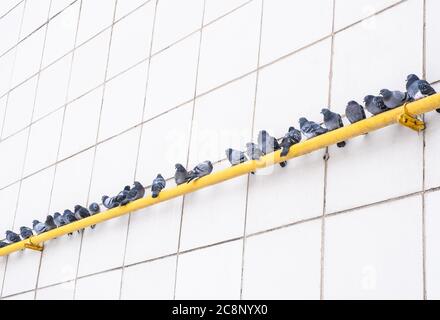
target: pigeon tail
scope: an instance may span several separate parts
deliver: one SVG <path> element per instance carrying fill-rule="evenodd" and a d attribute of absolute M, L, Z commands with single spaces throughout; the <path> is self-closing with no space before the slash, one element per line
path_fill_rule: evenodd
<path fill-rule="evenodd" d="M 337 146 L 340 148 L 342 148 L 346 146 L 346 142 L 344 141 L 337 143 Z"/>
<path fill-rule="evenodd" d="M 288 152 L 289 154 L 290 148 L 291 147 L 284 147 L 282 150 L 281 155 L 280 153 L 281 157 L 283 157 L 287 156 Z"/>
<path fill-rule="evenodd" d="M 287 162 L 285 161 L 279 163 L 282 168 L 286 167 L 287 166 Z"/>
<path fill-rule="evenodd" d="M 440 109 L 436 109 L 436 112 L 440 113 Z"/>
<path fill-rule="evenodd" d="M 152 194 L 152 198 L 157 198 L 159 194 L 159 192 L 155 191 L 153 191 Z"/>

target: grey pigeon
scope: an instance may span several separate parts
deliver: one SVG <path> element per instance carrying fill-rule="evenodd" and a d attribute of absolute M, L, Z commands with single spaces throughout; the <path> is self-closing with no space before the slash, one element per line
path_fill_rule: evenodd
<path fill-rule="evenodd" d="M 246 146 L 247 150 L 246 152 L 248 157 L 252 160 L 259 160 L 264 154 L 259 148 L 257 144 L 253 143 L 247 143 Z"/>
<path fill-rule="evenodd" d="M 86 218 L 90 216 L 90 214 L 89 210 L 84 207 L 80 205 L 75 205 L 74 210 L 74 211 L 75 216 L 78 220 Z"/>
<path fill-rule="evenodd" d="M 176 171 L 174 177 L 176 184 L 177 185 L 181 185 L 187 182 L 188 178 L 188 173 L 184 166 L 178 163 L 175 166 Z"/>
<path fill-rule="evenodd" d="M 273 137 L 268 134 L 266 130 L 262 130 L 259 132 L 258 139 L 258 145 L 261 151 L 266 155 L 273 152 L 281 149 L 281 147 L 276 138 Z M 287 164 L 287 161 L 282 161 L 284 162 L 280 162 L 280 166 L 284 168 Z"/>
<path fill-rule="evenodd" d="M 46 218 L 45 224 L 46 224 L 48 231 L 57 228 L 56 223 L 55 225 L 54 218 L 50 215 L 49 214 Z"/>
<path fill-rule="evenodd" d="M 69 224 L 79 220 L 75 217 L 75 215 L 71 210 L 67 209 L 63 211 L 63 218 L 65 222 L 65 224 Z M 69 235 L 72 235 L 72 233 L 69 233 Z M 79 229 L 77 232 L 80 233 Z"/>
<path fill-rule="evenodd" d="M 207 160 L 209 161 L 205 161 L 199 164 L 192 170 L 188 173 L 189 178 L 188 179 L 188 183 L 194 180 L 196 180 L 202 177 L 210 174 L 213 170 L 213 166 L 211 162 L 212 161 Z"/>
<path fill-rule="evenodd" d="M 337 113 L 333 112 L 326 108 L 323 108 L 321 112 L 323 115 L 324 120 L 324 124 L 328 131 L 331 131 L 344 127 L 344 126 L 341 115 Z M 340 148 L 341 148 L 345 147 L 346 143 L 347 142 L 343 141 L 336 144 Z"/>
<path fill-rule="evenodd" d="M 33 236 L 33 232 L 31 228 L 25 226 L 21 226 L 23 227 L 20 227 L 20 234 L 23 240 L 26 239 L 31 238 L 29 237 Z"/>
<path fill-rule="evenodd" d="M 245 153 L 241 151 L 229 148 L 225 150 L 225 153 L 228 160 L 231 164 L 233 166 L 246 162 L 248 160 Z"/>
<path fill-rule="evenodd" d="M 365 119 L 366 119 L 366 114 L 364 109 L 360 104 L 355 101 L 349 101 L 346 107 L 345 113 L 347 118 L 351 124 L 361 121 Z"/>
<path fill-rule="evenodd" d="M 34 231 L 38 234 L 40 234 L 48 231 L 48 229 L 45 223 L 41 222 L 37 220 L 33 220 L 33 223 L 32 223 Z"/>
<path fill-rule="evenodd" d="M 379 96 L 367 95 L 364 99 L 366 109 L 369 112 L 373 115 L 377 115 L 381 113 L 385 112 L 389 110 L 386 106 L 382 97 Z"/>
<path fill-rule="evenodd" d="M 100 207 L 98 203 L 94 202 L 89 205 L 89 210 L 91 215 L 94 215 L 100 213 Z M 97 225 L 92 225 L 91 227 L 93 230 L 96 226 Z"/>
<path fill-rule="evenodd" d="M 308 121 L 305 117 L 303 117 L 299 119 L 300 129 L 301 131 L 307 139 L 310 139 L 323 134 L 327 133 L 328 131 L 327 129 L 312 121 Z"/>
<path fill-rule="evenodd" d="M 12 231 L 8 230 L 6 232 L 6 238 L 10 243 L 14 243 L 22 241 L 21 240 L 20 236 L 16 233 Z"/>
<path fill-rule="evenodd" d="M 0 248 L 3 248 L 9 245 L 9 243 L 2 241 L 0 241 Z"/>
<path fill-rule="evenodd" d="M 135 181 L 133 185 L 130 189 L 126 197 L 126 199 L 121 202 L 121 206 L 123 206 L 129 203 L 130 202 L 135 201 L 144 197 L 145 193 L 145 189 L 143 185 L 140 182 L 136 181 Z"/>
<path fill-rule="evenodd" d="M 55 212 L 53 218 L 54 216 L 54 222 L 56 226 L 57 227 L 61 227 L 65 225 L 66 224 L 62 216 L 59 212 Z"/>
<path fill-rule="evenodd" d="M 290 147 L 300 142 L 302 139 L 301 131 L 298 130 L 291 126 L 286 134 L 283 138 L 280 145 L 281 145 L 282 149 L 281 156 L 283 157 L 287 156 L 288 153 L 290 149 Z"/>
<path fill-rule="evenodd" d="M 106 207 L 107 209 L 111 209 L 116 207 L 119 206 L 119 202 L 116 199 L 116 197 L 109 197 L 105 195 L 102 198 L 102 202 L 105 208 Z"/>
<path fill-rule="evenodd" d="M 123 202 L 125 206 L 128 202 L 127 201 L 127 197 L 130 190 L 130 186 L 126 185 L 123 190 L 116 196 L 116 201 L 120 204 L 118 205 L 122 205 Z"/>
<path fill-rule="evenodd" d="M 392 109 L 402 106 L 408 99 L 408 97 L 407 93 L 404 93 L 400 91 L 391 91 L 387 89 L 381 89 L 380 94 L 383 98 L 383 100 L 387 108 Z"/>
<path fill-rule="evenodd" d="M 156 178 L 153 181 L 151 189 L 153 198 L 157 198 L 158 197 L 160 192 L 164 189 L 166 185 L 166 181 L 165 180 L 161 174 L 158 174 Z"/>
<path fill-rule="evenodd" d="M 409 75 L 408 75 L 407 79 L 406 88 L 408 95 L 408 97 L 409 101 L 413 101 L 421 99 L 428 96 L 436 94 L 435 90 L 427 81 L 419 79 L 419 77 L 413 74 Z M 439 114 L 440 112 L 440 108 L 436 110 Z"/>

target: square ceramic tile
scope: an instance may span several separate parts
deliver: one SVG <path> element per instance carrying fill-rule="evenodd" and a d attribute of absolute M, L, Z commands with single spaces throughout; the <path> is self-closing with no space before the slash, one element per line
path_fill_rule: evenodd
<path fill-rule="evenodd" d="M 330 158 L 328 164 L 326 202 L 326 213 L 334 212 L 389 199 L 421 190 L 422 186 L 423 160 L 422 154 L 423 144 L 423 136 L 401 126 L 394 125 L 349 141 L 344 149 L 330 147 Z"/>
<path fill-rule="evenodd" d="M 12 80 L 11 87 L 14 87 L 20 84 L 38 72 L 40 68 L 45 36 L 46 29 L 47 28 L 43 27 L 21 42 L 17 47 L 16 60 L 15 59 L 14 70 Z"/>
<path fill-rule="evenodd" d="M 127 300 L 172 300 L 174 295 L 174 284 L 176 265 L 176 258 L 172 257 L 125 268 L 123 276 L 121 298 Z"/>
<path fill-rule="evenodd" d="M 0 16 L 2 16 L 10 13 L 16 6 L 21 4 L 21 1 L 19 0 L 3 0 L 0 5 Z"/>
<path fill-rule="evenodd" d="M 50 211 L 52 213 L 58 211 L 62 213 L 67 208 L 73 210 L 74 205 L 79 204 L 85 206 L 87 205 L 88 196 L 94 156 L 94 150 L 91 149 L 59 163 L 57 166 L 51 200 Z"/>
<path fill-rule="evenodd" d="M 40 260 L 41 252 L 27 250 L 13 253 L 9 255 L 6 270 L 2 295 L 5 296 L 23 292 L 24 291 L 35 289 L 38 273 L 38 267 Z"/>
<path fill-rule="evenodd" d="M 299 128 L 298 119 L 303 116 L 308 117 L 310 120 L 319 121 L 323 118 L 320 113 L 321 109 L 328 104 L 328 97 L 330 58 L 331 46 L 330 39 L 315 45 L 265 68 L 260 71 L 258 85 L 254 133 L 256 137 L 258 132 L 263 129 L 267 130 L 271 135 L 278 137 L 282 137 L 291 125 Z M 308 80 L 313 73 L 313 85 L 310 85 Z"/>
<path fill-rule="evenodd" d="M 5 113 L 5 118 L 2 137 L 5 138 L 17 132 L 30 124 L 34 107 L 34 103 L 37 85 L 37 77 L 34 77 L 18 87 L 11 91 L 9 95 Z"/>
<path fill-rule="evenodd" d="M 425 199 L 426 203 L 425 206 L 425 224 L 426 258 L 426 266 L 427 298 L 431 300 L 438 299 L 440 298 L 440 277 L 438 272 L 440 265 L 440 256 L 438 248 L 439 239 L 440 217 L 439 213 L 440 203 L 440 193 L 437 192 L 427 194 Z"/>
<path fill-rule="evenodd" d="M 150 50 L 152 32 L 154 17 L 155 1 L 150 1 L 150 2 L 126 17 L 116 23 L 113 27 L 108 70 L 108 77 L 111 77 L 120 72 L 130 67 L 149 56 Z"/>
<path fill-rule="evenodd" d="M 244 261 L 243 288 L 243 299 L 319 299 L 320 295 L 321 244 L 321 221 L 313 221 L 246 239 L 246 245 Z"/>
<path fill-rule="evenodd" d="M 109 30 L 102 33 L 77 49 L 73 60 L 71 80 L 69 91 L 69 99 L 71 100 L 76 98 L 90 90 L 100 85 L 104 82 L 106 69 L 109 46 L 110 34 Z"/>
<path fill-rule="evenodd" d="M 50 12 L 50 16 L 53 16 L 61 11 L 65 9 L 70 5 L 77 2 L 77 0 L 52 0 L 51 5 Z"/>
<path fill-rule="evenodd" d="M 195 107 L 191 140 L 190 159 L 190 168 L 205 160 L 217 161 L 226 158 L 225 151 L 228 147 L 240 150 L 244 150 L 247 142 L 251 141 L 255 94 L 256 76 L 253 74 L 212 92 L 197 99 Z"/>
<path fill-rule="evenodd" d="M 417 196 L 364 209 L 357 212 L 326 218 L 325 227 L 324 287 L 324 299 L 423 299 L 422 240 L 422 205 L 421 198 Z"/>
<path fill-rule="evenodd" d="M 5 271 L 7 261 L 7 257 L 6 256 L 2 256 L 0 259 L 0 279 L 2 282 L 2 286 L 1 284 L 0 289 L 2 289 L 3 285 L 3 281 L 5 273 L 6 269 Z"/>
<path fill-rule="evenodd" d="M 33 119 L 38 119 L 62 106 L 66 103 L 68 86 L 69 82 L 72 58 L 72 54 L 69 54 L 52 65 L 42 71 L 39 79 L 34 112 Z"/>
<path fill-rule="evenodd" d="M 182 198 L 178 198 L 140 210 L 131 214 L 125 258 L 125 264 L 129 264 L 151 259 L 175 253 L 177 252 L 179 237 L 181 213 L 182 213 Z"/>
<path fill-rule="evenodd" d="M 114 271 L 108 272 L 81 279 L 78 280 L 76 286 L 75 300 L 115 300 L 119 299 L 120 292 L 121 278 L 121 270 L 116 270 Z"/>
<path fill-rule="evenodd" d="M 38 289 L 37 292 L 36 296 L 36 300 L 72 300 L 73 298 L 75 281 L 72 281 L 49 287 L 42 289 Z"/>
<path fill-rule="evenodd" d="M 214 0 L 206 0 L 205 9 L 205 13 L 204 20 L 205 24 L 226 14 L 227 14 L 233 10 L 246 3 L 250 0 L 220 0 L 222 1 Z"/>
<path fill-rule="evenodd" d="M 97 201 L 101 200 L 101 196 L 105 194 L 109 196 L 117 194 L 125 186 L 133 182 L 139 138 L 139 128 L 128 131 L 121 135 L 111 139 L 97 146 L 90 196 L 90 201 Z M 140 181 L 145 182 L 142 178 Z"/>
<path fill-rule="evenodd" d="M 24 175 L 27 175 L 36 171 L 44 168 L 55 163 L 57 159 L 63 114 L 63 110 L 58 110 L 58 111 L 39 121 L 33 124 L 30 129 L 31 130 L 29 140 L 24 171 Z"/>
<path fill-rule="evenodd" d="M 142 122 L 142 115 L 144 107 L 147 76 L 147 63 L 145 62 L 109 81 L 106 85 L 101 116 L 99 132 L 99 140 L 103 140 L 130 128 Z"/>
<path fill-rule="evenodd" d="M 386 87 L 393 90 L 405 90 L 406 76 L 412 73 L 421 74 L 422 68 L 422 42 L 423 36 L 422 1 L 406 1 L 393 9 L 376 16 L 374 26 L 367 27 L 363 24 L 359 24 L 335 35 L 331 104 L 334 109 L 340 112 L 344 111 L 348 101 L 355 100 L 361 103 L 367 94 L 378 95 L 380 90 Z M 403 41 L 408 43 L 404 51 L 400 50 Z M 358 48 L 374 48 L 374 50 L 358 50 Z M 356 54 L 346 54 L 354 50 L 355 48 Z M 407 39 L 414 39 L 408 42 Z M 407 17 L 412 17 L 408 21 Z"/>
<path fill-rule="evenodd" d="M 260 64 L 265 64 L 310 44 L 330 34 L 332 30 L 333 4 L 333 0 L 302 1 L 300 5 L 297 1 L 285 0 L 280 0 L 276 1 L 265 1 L 264 5 L 261 52 L 261 60 Z"/>
<path fill-rule="evenodd" d="M 63 236 L 49 241 L 44 244 L 44 249 L 40 267 L 38 285 L 40 287 L 51 285 L 67 281 L 72 280 L 76 277 L 81 241 L 81 235 L 76 232 L 71 236 Z"/>
<path fill-rule="evenodd" d="M 362 0 L 358 1 L 342 0 L 335 0 L 335 30 L 338 30 L 349 25 L 367 17 L 369 17 L 388 7 L 389 7 L 400 1 L 398 0 Z M 372 18 L 372 20 L 363 22 L 366 26 L 374 25 L 374 21 L 375 17 Z"/>
<path fill-rule="evenodd" d="M 5 97 L 0 98 L 0 134 L 2 129 L 3 125 L 3 122 L 6 110 L 7 100 L 7 95 L 3 96 Z"/>
<path fill-rule="evenodd" d="M 34 300 L 35 294 L 35 292 L 34 291 L 30 291 L 22 294 L 13 295 L 9 297 L 2 299 L 5 300 L 23 300 L 21 301 L 30 300 Z"/>
<path fill-rule="evenodd" d="M 131 0 L 129 1 L 117 1 L 116 10 L 116 19 L 119 19 L 124 16 L 128 14 L 142 5 L 146 3 L 153 2 L 150 0 Z"/>
<path fill-rule="evenodd" d="M 427 125 L 425 140 L 426 145 L 425 152 L 425 168 L 426 172 L 425 177 L 425 188 L 428 189 L 440 186 L 440 169 L 437 164 L 440 156 L 440 149 L 438 146 L 438 140 L 440 137 L 440 121 L 439 114 L 435 112 L 425 114 L 425 121 Z M 434 86 L 434 88 L 438 92 L 440 92 L 440 83 Z"/>
<path fill-rule="evenodd" d="M 93 0 L 84 0 L 81 4 L 81 8 L 79 21 L 78 28 L 77 43 L 80 44 L 89 39 L 107 27 L 111 26 L 113 19 L 115 7 L 115 0 L 111 0 L 100 2 Z"/>
<path fill-rule="evenodd" d="M 14 182 L 21 178 L 21 177 L 26 149 L 26 146 L 28 134 L 28 129 L 0 142 L 0 154 L 7 154 L 9 157 L 0 157 L 0 187 L 4 187 Z"/>
<path fill-rule="evenodd" d="M 54 168 L 51 167 L 29 177 L 23 180 L 20 191 L 17 209 L 14 222 L 14 229 L 18 231 L 21 226 L 31 226 L 34 219 L 42 220 L 45 219 L 48 213 L 50 197 L 53 182 Z"/>
<path fill-rule="evenodd" d="M 260 171 L 255 175 L 250 176 L 249 184 L 249 191 L 247 207 L 247 222 L 246 233 L 249 234 L 315 217 L 322 215 L 323 209 L 324 185 L 324 168 L 323 151 L 319 151 L 314 154 L 304 156 L 289 161 L 287 167 L 283 168 L 276 166 L 269 167 Z"/>
<path fill-rule="evenodd" d="M 2 34 L 2 40 L 0 43 L 0 55 L 1 55 L 11 48 L 18 42 L 24 7 L 24 1 L 21 4 L 12 9 L 9 13 L 0 19 L 0 34 Z"/>
<path fill-rule="evenodd" d="M 21 183 L 16 183 L 6 188 L 0 190 L 0 216 L 1 214 L 0 223 L 0 237 L 4 237 L 5 230 L 12 230 L 16 209 L 20 184 Z"/>
<path fill-rule="evenodd" d="M 82 150 L 95 144 L 97 137 L 97 133 L 102 102 L 103 89 L 100 87 L 96 89 L 68 105 L 66 109 L 61 141 L 60 152 L 60 160 Z"/>
<path fill-rule="evenodd" d="M 0 96 L 3 96 L 10 89 L 10 85 L 14 66 L 16 49 L 13 49 L 4 55 L 0 57 Z"/>
<path fill-rule="evenodd" d="M 187 160 L 189 139 L 190 139 L 191 120 L 193 103 L 189 103 L 147 122 L 143 125 L 138 164 L 136 174 L 137 179 L 142 180 L 148 180 L 149 184 L 159 172 L 165 177 L 169 178 L 174 176 L 176 163 L 180 163 L 186 166 Z M 154 149 L 154 156 L 151 154 Z"/>
<path fill-rule="evenodd" d="M 80 3 L 78 0 L 76 3 L 66 9 L 49 21 L 46 40 L 45 50 L 43 60 L 43 66 L 46 66 L 66 54 L 74 48 L 76 35 L 77 31 Z"/>
<path fill-rule="evenodd" d="M 147 100 L 145 120 L 186 102 L 194 98 L 195 90 L 197 65 L 200 37 L 200 33 L 196 33 L 188 38 L 153 57 L 151 60 L 147 92 Z"/>
<path fill-rule="evenodd" d="M 440 80 L 440 62 L 438 58 L 440 54 L 440 45 L 437 40 L 437 36 L 440 31 L 440 21 L 435 17 L 435 13 L 440 11 L 440 2 L 433 0 L 428 0 L 426 3 L 426 61 L 427 65 L 426 67 L 427 79 L 431 82 Z"/>
<path fill-rule="evenodd" d="M 168 46 L 200 28 L 202 24 L 203 11 L 204 7 L 204 0 L 189 0 L 185 1 L 175 0 L 162 0 L 158 2 L 155 25 L 153 47 L 153 52 L 156 52 L 167 47 Z"/>
<path fill-rule="evenodd" d="M 260 31 L 261 9 L 261 0 L 255 0 L 231 14 L 220 20 L 206 27 L 203 32 L 200 54 L 199 73 L 197 87 L 197 94 L 202 93 L 253 70 L 257 67 Z"/>
<path fill-rule="evenodd" d="M 21 30 L 21 37 L 22 39 L 27 36 L 45 23 L 47 22 L 51 0 L 41 0 L 39 1 L 26 1 L 25 9 L 23 19 Z"/>
<path fill-rule="evenodd" d="M 186 250 L 231 239 L 242 236 L 244 227 L 246 203 L 247 181 L 247 176 L 242 176 L 198 191 L 185 197 L 181 236 L 181 250 Z M 214 166 L 214 171 L 219 171 L 230 166 L 227 160 Z"/>
<path fill-rule="evenodd" d="M 179 256 L 177 275 L 176 294 L 176 299 L 181 300 L 195 300 L 199 299 L 214 300 L 231 300 L 240 298 L 241 273 L 242 259 L 242 242 L 241 240 L 183 254 Z"/>

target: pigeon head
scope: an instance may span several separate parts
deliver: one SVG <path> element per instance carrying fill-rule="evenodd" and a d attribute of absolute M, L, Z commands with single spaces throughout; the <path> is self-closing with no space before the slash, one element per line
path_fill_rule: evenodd
<path fill-rule="evenodd" d="M 134 188 L 139 189 L 143 189 L 144 188 L 142 184 L 140 182 L 136 181 L 134 183 Z"/>
<path fill-rule="evenodd" d="M 98 212 L 100 209 L 99 205 L 96 203 L 92 203 L 91 205 L 90 203 L 89 209 L 93 212 Z"/>
<path fill-rule="evenodd" d="M 13 232 L 9 230 L 7 230 L 6 233 L 7 236 L 11 234 L 13 234 Z"/>
<path fill-rule="evenodd" d="M 326 115 L 328 115 L 330 112 L 331 111 L 327 108 L 323 108 L 321 111 L 321 114 Z"/>
<path fill-rule="evenodd" d="M 164 179 L 162 175 L 159 173 L 157 176 L 157 178 L 162 179 Z"/>
<path fill-rule="evenodd" d="M 408 83 L 412 83 L 416 81 L 420 80 L 418 76 L 414 74 L 409 74 L 411 75 L 408 75 L 406 80 Z"/>
<path fill-rule="evenodd" d="M 61 216 L 62 215 L 58 212 L 55 212 L 54 214 L 54 218 L 57 218 Z"/>
<path fill-rule="evenodd" d="M 382 89 L 380 92 L 380 96 L 381 95 L 386 99 L 390 99 L 388 98 L 392 97 L 392 92 L 390 90 L 386 89 Z"/>
<path fill-rule="evenodd" d="M 22 233 L 27 230 L 27 227 L 23 226 L 21 227 L 20 228 L 20 233 Z"/>
<path fill-rule="evenodd" d="M 48 224 L 54 223 L 54 218 L 50 215 L 49 214 L 46 218 L 46 223 L 50 223 Z"/>
<path fill-rule="evenodd" d="M 65 210 L 64 211 L 64 215 L 70 214 L 74 214 L 73 213 L 71 210 L 67 209 Z"/>
<path fill-rule="evenodd" d="M 182 172 L 186 171 L 186 170 L 183 166 L 182 164 L 178 163 L 176 165 L 175 163 L 175 168 L 177 171 Z"/>
<path fill-rule="evenodd" d="M 299 119 L 299 123 L 301 127 L 302 126 L 309 121 L 304 117 L 302 117 Z"/>
<path fill-rule="evenodd" d="M 76 212 L 82 208 L 83 207 L 79 205 L 75 205 L 74 210 L 74 212 Z"/>
<path fill-rule="evenodd" d="M 124 191 L 130 191 L 131 187 L 127 185 L 127 186 L 124 187 Z"/>
<path fill-rule="evenodd" d="M 367 104 L 370 104 L 374 99 L 375 97 L 372 95 L 368 95 L 364 98 L 364 102 Z"/>
<path fill-rule="evenodd" d="M 352 100 L 353 101 L 349 101 L 347 105 L 350 106 L 358 106 L 359 105 L 356 101 Z"/>
<path fill-rule="evenodd" d="M 33 220 L 32 224 L 34 228 L 37 224 L 41 223 L 37 220 Z"/>
<path fill-rule="evenodd" d="M 107 195 L 103 195 L 105 196 L 102 196 L 102 202 L 105 202 L 109 197 Z"/>
<path fill-rule="evenodd" d="M 292 125 L 290 128 L 289 126 L 288 132 L 296 131 L 296 130 Z"/>

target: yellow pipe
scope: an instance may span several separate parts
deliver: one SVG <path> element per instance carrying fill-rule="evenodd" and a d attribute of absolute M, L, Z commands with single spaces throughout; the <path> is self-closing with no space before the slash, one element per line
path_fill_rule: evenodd
<path fill-rule="evenodd" d="M 397 123 L 399 118 L 405 111 L 403 106 L 328 133 L 300 143 L 292 147 L 286 157 L 280 157 L 281 151 L 269 154 L 256 161 L 250 161 L 216 172 L 190 183 L 163 190 L 160 194 L 158 198 L 154 199 L 150 196 L 140 199 L 122 207 L 111 209 L 39 235 L 34 236 L 29 239 L 12 244 L 0 249 L 0 256 L 4 256 L 16 251 L 31 247 L 35 248 L 47 241 L 99 223 L 108 220 L 163 202 L 230 179 L 244 175 L 280 162 L 301 156 L 335 144 L 385 127 Z M 406 105 L 407 110 L 410 114 L 419 115 L 435 110 L 440 106 L 440 93 Z"/>

